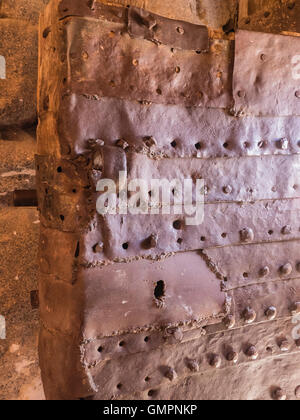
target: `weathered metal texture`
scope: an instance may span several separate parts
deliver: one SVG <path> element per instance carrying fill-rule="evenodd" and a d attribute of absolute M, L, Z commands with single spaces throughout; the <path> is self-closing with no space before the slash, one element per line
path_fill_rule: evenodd
<path fill-rule="evenodd" d="M 40 360 L 47 399 L 175 399 L 273 399 L 295 399 L 299 385 L 299 340 L 295 340 L 294 317 L 300 310 L 299 265 L 299 118 L 292 101 L 286 101 L 287 91 L 295 86 L 284 80 L 287 67 L 275 73 L 275 100 L 266 99 L 270 89 L 269 72 L 274 63 L 269 46 L 275 44 L 274 55 L 284 64 L 291 47 L 280 53 L 275 49 L 289 41 L 297 47 L 300 38 L 241 31 L 237 34 L 234 81 L 232 87 L 233 41 L 210 39 L 209 52 L 204 52 L 208 33 L 202 26 L 213 8 L 198 2 L 192 19 L 174 7 L 168 9 L 169 2 L 130 2 L 134 9 L 108 5 L 106 1 L 87 2 L 53 0 L 42 18 L 40 31 L 39 138 L 37 163 L 39 204 L 41 214 L 40 267 L 40 295 L 41 309 Z M 171 215 L 98 215 L 96 209 L 96 182 L 107 177 L 118 182 L 118 171 L 127 171 L 128 179 L 205 179 L 204 224 L 188 227 L 184 217 L 174 214 L 171 200 Z M 211 29 L 221 28 L 209 21 L 208 35 L 221 38 L 235 29 L 237 7 L 223 24 L 222 36 Z M 247 78 L 250 65 L 265 86 L 259 92 Z M 259 56 L 262 64 L 258 71 L 253 57 L 263 48 Z M 242 82 L 248 86 L 243 96 L 238 84 Z M 298 74 L 297 60 L 289 71 Z M 125 6 L 120 0 L 108 3 Z M 225 2 L 225 17 L 230 2 Z"/>
<path fill-rule="evenodd" d="M 235 105 L 235 112 L 242 114 L 248 114 L 260 116 L 277 116 L 300 115 L 300 93 L 299 89 L 300 69 L 300 55 L 298 54 L 300 41 L 299 37 L 269 34 L 257 32 L 239 30 L 236 34 L 235 43 L 235 57 L 233 81 L 233 90 Z"/>
<path fill-rule="evenodd" d="M 212 28 L 220 29 L 230 21 L 235 16 L 237 9 L 237 4 L 238 0 L 215 0 L 212 5 L 211 0 L 186 0 L 132 0 L 129 2 L 125 0 L 96 0 L 92 3 L 84 2 L 80 0 L 62 0 L 58 5 L 54 4 L 52 9 L 55 13 L 57 10 L 60 17 L 73 16 L 84 16 L 97 18 L 103 16 L 103 10 L 107 10 L 106 5 L 115 5 L 120 14 L 120 7 L 126 7 L 129 5 L 141 8 L 164 17 L 176 20 L 181 20 L 192 23 L 206 25 Z"/>
<path fill-rule="evenodd" d="M 291 336 L 291 331 L 294 327 L 290 320 L 286 321 L 275 321 L 269 324 L 267 330 L 265 324 L 259 324 L 250 328 L 244 327 L 237 331 L 228 332 L 225 336 L 221 333 L 210 335 L 184 343 L 171 346 L 166 345 L 155 350 L 149 351 L 145 350 L 133 356 L 122 354 L 123 349 L 113 355 L 112 359 L 103 364 L 99 355 L 96 365 L 90 369 L 95 382 L 98 383 L 101 376 L 101 387 L 98 394 L 99 399 L 124 398 L 138 398 L 147 399 L 152 396 L 156 399 L 163 399 L 164 394 L 169 400 L 168 390 L 172 385 L 172 381 L 176 382 L 175 389 L 179 392 L 182 383 L 190 377 L 201 382 L 203 377 L 219 370 L 230 381 L 230 371 L 248 369 L 250 364 L 259 365 L 263 360 L 266 365 L 272 360 L 274 364 L 276 359 L 282 357 L 289 359 L 292 355 L 299 361 L 299 349 L 294 342 L 290 341 L 289 351 L 283 352 L 278 345 L 278 340 Z M 202 399 L 201 390 L 196 386 L 186 391 L 184 398 L 197 399 Z M 275 383 L 266 381 L 264 387 L 256 390 L 260 392 L 270 392 L 270 388 L 283 378 L 281 373 Z M 251 346 L 255 347 L 257 354 L 254 362 L 248 355 L 248 351 Z M 198 370 L 193 373 L 189 366 L 190 359 L 198 362 Z M 228 359 L 229 352 L 237 352 L 238 360 L 234 363 Z M 250 382 L 256 385 L 256 381 L 262 381 L 261 374 L 257 372 Z M 175 370 L 176 376 L 172 379 L 166 374 L 170 368 Z M 211 396 L 211 399 L 218 399 L 217 393 L 219 386 Z M 134 380 L 128 375 L 128 371 L 135 371 Z M 293 379 L 299 381 L 299 377 L 296 373 Z M 214 359 L 218 361 L 217 365 L 213 364 Z M 155 390 L 155 394 L 148 393 Z M 124 342 L 124 348 L 128 344 Z M 105 347 L 103 342 L 103 352 Z"/>
<path fill-rule="evenodd" d="M 130 264 L 122 263 L 110 266 L 87 269 L 78 268 L 76 281 L 73 286 L 64 281 L 56 280 L 53 275 L 43 276 L 45 280 L 41 281 L 41 303 L 42 317 L 45 325 L 71 335 L 77 334 L 81 321 L 83 330 L 83 338 L 88 340 L 94 337 L 110 336 L 114 332 L 119 334 L 145 330 L 153 330 L 186 325 L 206 325 L 213 322 L 220 322 L 228 312 L 226 305 L 226 294 L 220 290 L 220 282 L 197 253 L 180 254 L 158 261 L 135 261 Z M 82 319 L 79 309 L 83 304 L 88 310 Z M 105 319 L 105 323 L 99 323 L 99 319 Z M 61 316 L 57 316 L 60 309 Z M 185 288 L 181 288 L 184 282 Z M 177 269 L 181 266 L 182 270 Z"/>
<path fill-rule="evenodd" d="M 102 98 L 98 100 L 89 99 L 73 94 L 62 99 L 56 130 L 59 134 L 60 151 L 63 155 L 70 154 L 74 156 L 91 151 L 91 144 L 89 140 L 102 139 L 107 146 L 115 146 L 118 139 L 125 139 L 129 146 L 128 150 L 146 154 L 154 157 L 183 158 L 199 157 L 203 158 L 251 156 L 261 156 L 273 154 L 294 154 L 300 152 L 299 134 L 300 126 L 300 118 L 291 116 L 278 118 L 266 117 L 257 118 L 250 116 L 242 118 L 233 117 L 223 110 L 200 108 L 186 108 L 180 105 L 168 106 L 156 104 L 142 105 L 135 102 L 121 100 L 113 98 Z M 53 116 L 48 114 L 41 117 L 40 131 L 42 136 L 44 131 L 50 124 L 54 124 Z M 155 144 L 149 143 L 150 138 L 154 138 Z M 170 145 L 175 139 L 176 147 Z M 162 120 L 161 115 L 165 116 Z"/>
<path fill-rule="evenodd" d="M 65 75 L 65 90 L 96 99 L 103 96 L 116 97 L 131 100 L 170 104 L 182 104 L 188 106 L 205 106 L 221 108 L 229 107 L 232 103 L 231 84 L 233 53 L 231 41 L 221 40 L 212 40 L 208 53 L 177 49 L 172 49 L 166 45 L 161 45 L 145 40 L 131 37 L 128 33 L 126 27 L 126 22 L 118 23 L 105 20 L 94 20 L 71 18 L 58 25 L 63 29 L 66 59 L 68 63 L 68 71 Z M 43 99 L 49 92 L 42 92 Z M 94 42 L 90 44 L 90 37 L 94 37 Z M 118 67 L 114 66 L 116 62 L 120 63 Z M 46 107 L 51 111 L 51 105 Z"/>
<path fill-rule="evenodd" d="M 209 262 L 226 280 L 226 288 L 230 290 L 239 287 L 243 287 L 254 284 L 262 284 L 269 281 L 299 277 L 300 262 L 299 253 L 299 241 L 289 241 L 289 234 L 284 237 L 288 240 L 281 242 L 276 240 L 272 243 L 272 237 L 274 232 L 272 223 L 268 232 L 270 239 L 269 243 L 251 245 L 243 244 L 242 246 L 226 247 L 204 250 L 203 255 Z M 286 264 L 292 265 L 292 271 L 287 273 L 281 271 Z"/>
<path fill-rule="evenodd" d="M 207 51 L 209 48 L 208 30 L 206 26 L 195 25 L 182 21 L 177 21 L 165 18 L 148 12 L 142 9 L 132 7 L 128 9 L 128 33 L 134 38 L 139 38 L 151 41 L 159 45 L 161 44 L 168 45 L 171 47 L 186 50 L 193 50 L 198 52 L 198 53 Z"/>
<path fill-rule="evenodd" d="M 288 0 L 240 0 L 239 27 L 241 29 L 263 32 L 273 33 L 292 32 L 300 32 L 300 5 L 298 1 Z"/>

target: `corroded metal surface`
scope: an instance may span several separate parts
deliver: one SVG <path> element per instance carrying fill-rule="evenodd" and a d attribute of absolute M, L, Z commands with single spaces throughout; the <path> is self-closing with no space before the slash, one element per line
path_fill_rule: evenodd
<path fill-rule="evenodd" d="M 299 89 L 300 71 L 299 38 L 294 37 L 239 30 L 236 35 L 236 46 L 233 82 L 233 87 L 236 112 L 260 116 L 275 116 L 300 115 L 300 93 Z M 251 63 L 251 65 L 245 65 L 245 62 Z"/>
<path fill-rule="evenodd" d="M 267 34 L 241 30 L 234 34 L 237 24 L 259 7 L 257 2 L 224 2 L 225 21 L 210 19 L 213 13 L 206 3 L 189 2 L 194 18 L 185 10 L 180 17 L 163 3 L 132 1 L 127 9 L 122 2 L 89 2 L 52 0 L 40 22 L 39 138 L 37 164 L 37 178 L 41 219 L 40 258 L 40 298 L 42 325 L 40 337 L 40 360 L 47 399 L 176 399 L 299 399 L 299 343 L 295 318 L 300 314 L 299 203 L 299 146 L 298 51 L 300 44 L 292 18 L 285 22 L 291 35 L 283 35 L 276 22 Z M 170 214 L 97 214 L 98 181 L 109 179 L 120 186 L 119 171 L 127 172 L 128 181 L 157 179 L 204 180 L 204 222 L 196 226 L 188 225 L 186 218 L 173 212 L 177 194 L 173 191 Z M 292 17 L 298 10 L 290 8 Z"/>

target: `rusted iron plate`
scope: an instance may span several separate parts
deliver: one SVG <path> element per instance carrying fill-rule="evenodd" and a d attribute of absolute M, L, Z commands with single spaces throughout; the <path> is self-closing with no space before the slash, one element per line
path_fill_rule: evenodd
<path fill-rule="evenodd" d="M 168 106 L 155 104 L 143 105 L 129 101 L 123 101 L 113 98 L 103 98 L 99 100 L 89 100 L 79 95 L 72 95 L 64 98 L 59 111 L 58 129 L 62 153 L 72 155 L 84 153 L 90 151 L 90 139 L 102 139 L 108 147 L 116 144 L 118 139 L 124 139 L 129 145 L 130 150 L 147 154 L 151 156 L 160 156 L 172 158 L 179 157 L 189 158 L 194 157 L 204 158 L 266 155 L 273 154 L 291 154 L 300 152 L 300 119 L 296 117 L 270 118 L 266 117 L 257 118 L 251 117 L 238 118 L 230 116 L 223 110 L 196 108 L 187 108 L 178 105 Z M 40 126 L 41 135 L 47 132 L 47 128 L 54 124 L 42 118 Z M 149 146 L 149 138 L 154 138 L 155 144 Z M 171 144 L 175 139 L 176 147 Z"/>
<path fill-rule="evenodd" d="M 96 168 L 101 159 L 101 169 L 93 178 L 95 188 L 98 181 L 102 178 L 113 179 L 118 184 L 120 171 L 127 171 L 128 182 L 134 179 L 150 180 L 155 179 L 166 179 L 170 181 L 177 179 L 184 185 L 184 179 L 192 179 L 194 184 L 193 199 L 196 200 L 195 188 L 196 180 L 203 179 L 207 190 L 205 198 L 206 203 L 221 201 L 240 201 L 246 202 L 265 199 L 295 198 L 300 196 L 300 187 L 298 183 L 299 177 L 297 167 L 300 171 L 300 155 L 286 156 L 244 157 L 228 159 L 183 159 L 179 158 L 171 159 L 151 159 L 145 155 L 126 152 L 122 148 L 104 147 L 96 151 L 93 158 L 93 164 Z M 171 198 L 174 204 L 174 194 Z M 278 176 L 279 172 L 284 175 Z"/>
<path fill-rule="evenodd" d="M 284 229 L 288 225 L 291 232 L 287 239 L 299 239 L 299 199 L 291 200 L 261 201 L 245 204 L 228 203 L 208 204 L 204 206 L 204 223 L 198 226 L 191 226 L 185 225 L 184 218 L 174 214 L 171 207 L 171 215 L 114 215 L 98 216 L 98 226 L 94 224 L 94 229 L 84 235 L 83 242 L 81 246 L 81 255 L 87 264 L 102 264 L 104 260 L 120 260 L 142 255 L 148 257 L 155 256 L 170 252 L 181 252 L 185 251 L 210 248 L 216 246 L 225 246 L 244 243 L 243 241 L 254 243 L 286 240 L 287 236 L 283 233 Z M 143 244 L 152 234 L 158 235 L 156 246 L 148 250 Z M 104 248 L 98 253 L 92 253 L 94 245 L 101 242 L 105 244 Z M 273 235 L 268 234 L 271 228 L 273 231 Z"/>
<path fill-rule="evenodd" d="M 277 357 L 287 357 L 292 354 L 297 357 L 299 350 L 292 338 L 292 331 L 295 326 L 290 320 L 270 322 L 267 329 L 265 324 L 260 324 L 225 333 L 221 333 L 197 339 L 193 341 L 175 346 L 166 346 L 153 351 L 147 351 L 147 342 L 143 352 L 133 355 L 126 355 L 126 351 L 115 354 L 115 358 L 105 363 L 99 363 L 90 370 L 95 382 L 99 383 L 100 375 L 102 387 L 99 396 L 105 399 L 112 395 L 117 399 L 131 395 L 147 398 L 149 390 L 161 390 L 164 394 L 173 381 L 177 380 L 177 384 L 190 377 L 202 377 L 203 372 L 207 375 L 218 370 L 229 369 L 234 366 L 240 372 L 252 364 L 266 364 L 270 361 L 274 362 Z M 285 336 L 289 342 L 290 346 L 288 352 L 282 352 L 278 345 L 278 341 Z M 256 361 L 251 360 L 247 353 L 250 346 L 255 346 L 257 353 Z M 228 360 L 229 352 L 237 352 L 238 358 L 236 364 Z M 191 360 L 198 364 L 198 371 L 194 372 L 188 367 Z M 201 395 L 197 395 L 197 387 L 188 391 L 196 398 L 201 398 Z M 217 356 L 218 366 L 212 365 L 213 355 Z M 172 368 L 177 375 L 167 375 Z M 135 372 L 133 381 L 132 375 L 128 375 L 128 372 Z M 159 398 L 159 391 L 154 399 Z M 274 351 L 267 351 L 270 347 Z M 101 361 L 100 354 L 97 361 Z M 122 384 L 121 388 L 116 386 Z M 145 381 L 145 377 L 150 379 Z M 126 344 L 124 341 L 124 349 Z"/>
<path fill-rule="evenodd" d="M 270 33 L 293 32 L 300 32 L 300 5 L 298 1 L 288 0 L 269 0 L 261 2 L 250 0 L 242 0 L 241 3 L 246 3 L 245 12 L 240 14 L 239 19 L 239 28 L 242 29 Z"/>
<path fill-rule="evenodd" d="M 229 329 L 227 321 L 229 318 L 225 317 L 223 322 L 219 324 L 212 323 L 204 328 L 197 328 L 189 326 L 184 326 L 176 330 L 181 340 L 176 339 L 173 335 L 166 335 L 166 330 L 159 331 L 143 330 L 138 333 L 124 334 L 101 338 L 99 337 L 92 340 L 87 340 L 85 348 L 86 361 L 88 365 L 92 365 L 101 361 L 113 359 L 126 355 L 132 355 L 142 352 L 149 352 L 165 346 L 170 346 L 201 339 L 203 335 L 213 336 L 219 332 L 224 331 L 224 335 L 228 334 Z M 270 325 L 269 321 L 278 320 L 291 319 L 292 315 L 292 310 L 294 303 L 300 299 L 300 279 L 266 283 L 261 285 L 255 285 L 239 288 L 232 291 L 232 302 L 230 315 L 234 321 L 229 328 L 235 328 L 235 334 L 239 335 L 239 329 L 250 324 L 246 322 L 245 314 L 248 309 L 255 313 L 255 318 L 251 324 L 255 328 L 256 323 L 264 322 L 267 329 Z M 118 345 L 121 341 L 127 345 L 120 349 Z M 276 349 L 277 346 L 273 345 L 270 351 L 272 355 Z M 99 355 L 98 349 L 101 346 L 103 350 Z M 281 345 L 280 341 L 275 344 Z M 212 338 L 208 336 L 207 341 Z"/>
<path fill-rule="evenodd" d="M 245 244 L 240 246 L 218 248 L 205 250 L 204 254 L 210 262 L 223 276 L 227 280 L 226 287 L 229 290 L 238 287 L 244 287 L 253 284 L 263 283 L 267 281 L 271 281 L 290 278 L 298 278 L 300 272 L 299 241 L 288 241 L 261 244 L 249 245 Z M 286 264 L 290 264 L 292 268 L 292 272 L 282 272 L 282 269 Z M 274 233 L 273 226 L 273 222 L 269 227 L 268 234 L 271 240 Z M 288 233 L 281 238 L 289 239 Z"/>
<path fill-rule="evenodd" d="M 147 40 L 132 38 L 126 33 L 126 25 L 102 20 L 97 21 L 86 19 L 70 18 L 64 25 L 69 67 L 65 89 L 72 93 L 76 93 L 97 98 L 104 96 L 166 104 L 182 104 L 188 106 L 205 106 L 219 108 L 229 107 L 232 102 L 231 86 L 232 66 L 232 42 L 223 40 L 212 40 L 209 52 L 202 54 L 192 51 L 173 49 L 164 45 L 158 45 Z M 89 42 L 92 37 L 93 43 Z"/>
<path fill-rule="evenodd" d="M 236 34 L 235 59 L 233 81 L 233 89 L 235 105 L 235 112 L 242 114 L 250 114 L 260 116 L 277 116 L 300 115 L 300 92 L 299 88 L 300 72 L 300 37 L 285 36 L 239 30 Z"/>
<path fill-rule="evenodd" d="M 128 31 L 131 36 L 144 39 L 176 48 L 199 51 L 205 51 L 209 49 L 208 31 L 207 27 L 202 25 L 197 25 L 180 20 L 169 19 L 137 7 L 120 7 L 108 6 L 102 3 L 96 2 L 90 4 L 87 2 L 83 3 L 64 1 L 59 4 L 58 9 L 61 19 L 70 16 L 87 17 L 91 17 L 117 23 L 128 22 Z"/>
<path fill-rule="evenodd" d="M 293 306 L 296 302 L 300 302 L 300 279 L 299 279 L 281 281 L 271 282 L 243 287 L 233 290 L 232 294 L 233 298 L 233 313 L 235 320 L 235 327 L 251 323 L 266 322 L 273 319 L 291 318 Z"/>
<path fill-rule="evenodd" d="M 168 326 L 189 325 L 200 325 L 219 322 L 225 315 L 228 309 L 226 305 L 226 293 L 222 292 L 220 280 L 209 270 L 204 260 L 195 253 L 179 254 L 161 261 L 136 261 L 129 264 L 116 264 L 106 267 L 90 269 L 78 269 L 76 284 L 72 285 L 56 280 L 54 276 L 44 275 L 41 284 L 42 319 L 45 325 L 63 332 L 69 335 L 77 334 L 82 322 L 84 338 L 89 339 L 95 337 L 110 336 L 116 333 L 133 332 L 141 329 L 163 329 Z M 80 308 L 84 306 L 87 310 L 83 320 Z M 62 320 L 62 311 L 67 310 Z M 186 284 L 182 289 L 182 282 Z M 106 322 L 99 322 L 100 318 Z M 181 266 L 182 270 L 177 269 Z"/>
<path fill-rule="evenodd" d="M 113 4 L 118 10 L 129 5 L 144 9 L 167 18 L 177 20 L 183 20 L 190 23 L 206 25 L 216 29 L 221 29 L 232 17 L 235 13 L 237 5 L 237 0 L 215 0 L 213 4 L 208 0 L 202 0 L 201 4 L 196 0 L 188 0 L 188 6 L 186 0 L 132 0 L 129 2 L 126 0 L 97 0 L 89 2 L 82 2 L 82 0 L 57 0 L 53 9 L 58 7 L 59 16 L 62 18 L 70 15 L 85 16 L 97 18 L 103 16 L 106 4 L 111 9 Z"/>
<path fill-rule="evenodd" d="M 85 17 L 93 18 L 98 19 L 102 19 L 113 22 L 123 22 L 126 20 L 128 12 L 127 11 L 127 7 L 115 6 L 104 4 L 104 2 L 96 1 L 87 1 L 83 2 L 80 0 L 60 0 L 56 2 L 57 4 L 57 10 L 54 11 L 57 12 L 56 19 L 64 19 L 70 16 Z"/>
<path fill-rule="evenodd" d="M 276 400 L 280 399 L 299 400 L 299 377 L 298 368 L 300 356 L 299 353 L 267 360 L 262 360 L 238 367 L 232 364 L 226 371 L 214 369 L 204 375 L 194 375 L 173 384 L 170 383 L 165 386 L 152 389 L 147 392 L 136 393 L 134 396 L 127 394 L 124 399 L 138 400 L 143 398 L 173 401 L 182 399 L 187 400 L 209 400 L 214 401 L 247 400 L 251 401 L 258 400 Z M 101 399 L 99 393 L 97 398 Z"/>
<path fill-rule="evenodd" d="M 185 50 L 206 51 L 209 49 L 208 29 L 204 26 L 196 25 L 187 22 L 171 20 L 135 7 L 130 7 L 128 11 L 128 27 L 129 33 L 132 37 L 145 39 L 160 44 L 168 45 L 172 47 Z"/>

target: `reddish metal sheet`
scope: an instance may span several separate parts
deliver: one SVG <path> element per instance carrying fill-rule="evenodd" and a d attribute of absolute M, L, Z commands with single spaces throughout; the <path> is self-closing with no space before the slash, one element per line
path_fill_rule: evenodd
<path fill-rule="evenodd" d="M 104 96 L 166 104 L 182 104 L 188 106 L 203 106 L 224 108 L 229 106 L 232 102 L 231 88 L 232 58 L 232 42 L 223 40 L 212 40 L 209 52 L 202 54 L 185 50 L 172 49 L 168 46 L 156 44 L 147 40 L 132 38 L 126 33 L 126 25 L 112 22 L 75 18 L 71 18 L 64 23 L 67 61 L 69 65 L 65 89 L 69 92 L 80 94 L 96 98 Z M 93 44 L 89 41 L 93 37 Z"/>
<path fill-rule="evenodd" d="M 239 30 L 236 34 L 235 49 L 235 59 L 233 81 L 234 107 L 236 113 L 241 115 L 272 116 L 277 116 L 300 115 L 300 92 L 299 88 L 300 72 L 300 38 L 291 36 L 277 35 Z"/>
<path fill-rule="evenodd" d="M 262 284 L 267 281 L 271 281 L 290 278 L 296 278 L 300 276 L 300 266 L 299 249 L 300 245 L 299 241 L 289 241 L 289 234 L 284 236 L 286 241 L 278 241 L 261 244 L 254 244 L 247 245 L 209 249 L 203 251 L 204 255 L 223 277 L 226 278 L 226 288 L 230 290 L 240 287 L 245 287 L 254 284 Z M 287 274 L 281 273 L 281 268 L 289 263 L 292 267 L 292 271 Z M 271 240 L 274 233 L 273 224 L 269 228 L 268 234 Z"/>
<path fill-rule="evenodd" d="M 217 371 L 230 371 L 234 369 L 240 372 L 252 364 L 257 366 L 270 363 L 276 363 L 276 357 L 288 357 L 292 355 L 298 360 L 299 350 L 291 338 L 294 325 L 290 319 L 285 321 L 276 321 L 268 324 L 268 328 L 263 324 L 243 328 L 238 331 L 232 331 L 225 334 L 219 333 L 174 346 L 167 346 L 151 351 L 146 350 L 133 356 L 120 353 L 115 355 L 113 359 L 100 364 L 101 355 L 99 355 L 95 367 L 91 367 L 90 372 L 96 383 L 101 379 L 101 389 L 98 394 L 100 399 L 111 398 L 113 394 L 117 399 L 132 397 L 144 399 L 148 399 L 150 390 L 157 391 L 153 399 L 169 398 L 169 390 L 174 380 L 173 391 L 181 389 L 182 383 L 189 378 L 195 378 L 205 376 Z M 276 342 L 284 337 L 289 337 L 290 347 L 289 351 L 283 353 Z M 197 387 L 189 387 L 185 398 L 202 399 L 204 395 L 198 394 L 199 390 Z M 256 361 L 252 361 L 246 354 L 250 346 L 255 346 L 257 353 Z M 227 360 L 228 354 L 232 351 L 237 352 L 238 358 L 236 363 Z M 194 372 L 188 367 L 191 360 L 198 362 L 198 371 Z M 218 357 L 219 362 L 218 369 L 210 364 L 214 355 Z M 269 387 L 277 384 L 265 382 L 266 389 L 260 388 L 258 392 L 269 391 Z M 167 374 L 170 369 L 175 370 L 176 376 L 171 380 Z M 136 372 L 133 379 L 128 374 L 128 370 Z M 261 372 L 258 378 L 264 382 Z M 299 379 L 299 372 L 293 377 Z M 272 346 L 273 352 L 268 351 Z M 116 386 L 122 383 L 122 387 Z M 145 377 L 150 379 L 145 381 Z"/>
<path fill-rule="evenodd" d="M 176 326 L 206 325 L 212 322 L 220 322 L 227 312 L 226 301 L 226 293 L 221 290 L 220 280 L 210 271 L 205 262 L 197 253 L 181 254 L 158 261 L 139 260 L 129 264 L 123 263 L 91 269 L 78 268 L 76 284 L 69 284 L 65 281 L 58 280 L 52 275 L 43 275 L 40 283 L 41 291 L 41 309 L 44 324 L 70 335 L 76 335 L 81 323 L 84 339 L 88 340 L 99 337 L 145 330 L 163 330 L 167 327 Z M 83 307 L 88 308 L 82 316 L 81 312 Z M 61 314 L 66 308 L 64 318 Z M 184 289 L 181 284 L 186 284 Z M 181 265 L 182 269 L 178 270 Z"/>
<path fill-rule="evenodd" d="M 102 98 L 98 100 L 87 99 L 79 95 L 65 96 L 61 104 L 59 114 L 58 129 L 62 155 L 70 152 L 72 156 L 88 152 L 90 148 L 90 139 L 102 139 L 108 147 L 116 145 L 118 139 L 124 139 L 129 145 L 130 150 L 147 154 L 151 156 L 174 158 L 179 157 L 189 158 L 193 157 L 204 158 L 248 156 L 262 156 L 272 154 L 292 154 L 300 152 L 300 118 L 291 116 L 278 118 L 266 117 L 255 118 L 250 116 L 242 118 L 233 117 L 223 110 L 196 108 L 186 108 L 179 105 L 167 106 L 158 104 L 144 105 L 130 101 L 124 101 L 114 98 Z M 41 117 L 41 131 L 44 124 L 47 127 L 48 121 L 53 116 Z M 147 139 L 152 137 L 155 141 L 155 145 L 148 147 Z M 281 147 L 281 139 L 287 139 L 286 149 Z M 175 139 L 176 147 L 170 145 Z"/>
<path fill-rule="evenodd" d="M 146 39 L 155 43 L 160 44 L 168 45 L 171 47 L 187 50 L 194 50 L 199 52 L 208 50 L 209 48 L 208 29 L 204 26 L 196 25 L 182 21 L 177 21 L 165 18 L 135 7 L 130 7 L 128 10 L 128 29 L 131 36 L 138 38 Z"/>

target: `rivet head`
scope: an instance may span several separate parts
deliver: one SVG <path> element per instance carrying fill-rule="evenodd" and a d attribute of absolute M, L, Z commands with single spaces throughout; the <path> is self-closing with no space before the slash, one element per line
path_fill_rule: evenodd
<path fill-rule="evenodd" d="M 298 339 L 295 341 L 295 345 L 300 348 L 300 339 Z"/>
<path fill-rule="evenodd" d="M 274 320 L 276 318 L 277 314 L 277 310 L 274 306 L 271 306 L 266 310 L 265 314 L 268 320 Z"/>
<path fill-rule="evenodd" d="M 237 93 L 238 97 L 243 98 L 245 98 L 246 94 L 246 92 L 242 90 L 239 90 Z"/>
<path fill-rule="evenodd" d="M 300 263 L 299 261 L 296 265 L 296 269 L 299 273 L 300 271 Z"/>
<path fill-rule="evenodd" d="M 155 139 L 151 136 L 146 136 L 148 137 L 144 137 L 143 140 L 146 146 L 149 148 L 156 146 L 157 143 Z"/>
<path fill-rule="evenodd" d="M 230 351 L 227 355 L 226 357 L 228 361 L 234 363 L 235 365 L 238 361 L 239 356 L 237 352 L 234 351 Z"/>
<path fill-rule="evenodd" d="M 293 268 L 291 264 L 292 263 L 288 263 L 284 264 L 284 265 L 280 267 L 280 273 L 283 275 L 290 275 L 292 273 L 293 269 Z"/>
<path fill-rule="evenodd" d="M 213 354 L 210 359 L 210 366 L 211 366 L 218 369 L 219 367 L 220 369 L 221 363 L 221 357 L 219 355 L 215 354 Z"/>
<path fill-rule="evenodd" d="M 242 242 L 252 242 L 254 239 L 254 233 L 252 229 L 250 228 L 245 228 L 240 231 L 240 238 Z"/>
<path fill-rule="evenodd" d="M 288 352 L 290 349 L 290 344 L 287 339 L 284 339 L 280 342 L 279 347 L 282 352 Z"/>
<path fill-rule="evenodd" d="M 179 327 L 167 327 L 165 330 L 165 337 L 173 337 L 177 342 L 181 342 L 183 339 L 183 332 L 181 328 Z"/>
<path fill-rule="evenodd" d="M 256 318 L 256 313 L 252 308 L 248 307 L 247 307 L 243 313 L 243 316 L 242 314 L 244 321 L 248 324 L 250 324 L 254 322 Z"/>
<path fill-rule="evenodd" d="M 234 328 L 234 327 L 236 323 L 235 317 L 232 315 L 228 315 L 224 318 L 223 322 L 225 326 L 227 329 L 231 329 Z"/>
<path fill-rule="evenodd" d="M 181 27 L 177 27 L 177 32 L 182 35 L 185 33 L 184 29 Z"/>
<path fill-rule="evenodd" d="M 125 150 L 129 147 L 129 144 L 123 139 L 119 139 L 116 144 L 117 146 Z"/>
<path fill-rule="evenodd" d="M 279 401 L 283 401 L 287 399 L 287 395 L 286 394 L 281 388 L 277 388 L 277 389 L 273 391 L 272 398 L 275 400 Z"/>
<path fill-rule="evenodd" d="M 225 194 L 229 194 L 232 193 L 232 189 L 233 190 L 231 186 L 229 185 L 227 185 L 223 187 L 223 191 Z"/>
<path fill-rule="evenodd" d="M 282 150 L 287 150 L 289 146 L 289 142 L 287 138 L 283 138 L 279 140 L 278 143 L 278 147 Z"/>
<path fill-rule="evenodd" d="M 291 306 L 291 313 L 292 315 L 296 315 L 300 313 L 300 302 L 298 301 L 299 302 L 294 302 Z"/>
<path fill-rule="evenodd" d="M 169 379 L 171 381 L 175 380 L 177 378 L 177 374 L 175 370 L 173 368 L 169 367 L 168 367 L 165 373 L 165 377 Z"/>
<path fill-rule="evenodd" d="M 246 353 L 246 357 L 247 356 L 252 360 L 256 360 L 258 357 L 258 351 L 257 351 L 255 346 L 251 346 L 247 349 Z"/>
<path fill-rule="evenodd" d="M 297 399 L 300 399 L 300 386 L 299 386 L 297 387 L 296 387 L 295 391 L 295 395 Z"/>
<path fill-rule="evenodd" d="M 282 234 L 287 235 L 291 234 L 292 233 L 292 229 L 290 225 L 286 225 L 288 226 L 284 226 L 282 229 Z"/>
<path fill-rule="evenodd" d="M 195 360 L 189 360 L 187 363 L 187 367 L 188 367 L 190 371 L 194 372 L 198 372 L 199 370 L 199 363 Z"/>
<path fill-rule="evenodd" d="M 259 275 L 261 278 L 266 277 L 270 274 L 270 268 L 267 266 L 263 267 L 259 272 Z"/>
<path fill-rule="evenodd" d="M 300 90 L 298 90 L 295 92 L 295 96 L 299 99 L 300 99 Z"/>
<path fill-rule="evenodd" d="M 94 253 L 99 253 L 103 252 L 104 246 L 105 245 L 101 242 L 97 243 L 96 245 L 94 245 L 93 249 Z"/>

